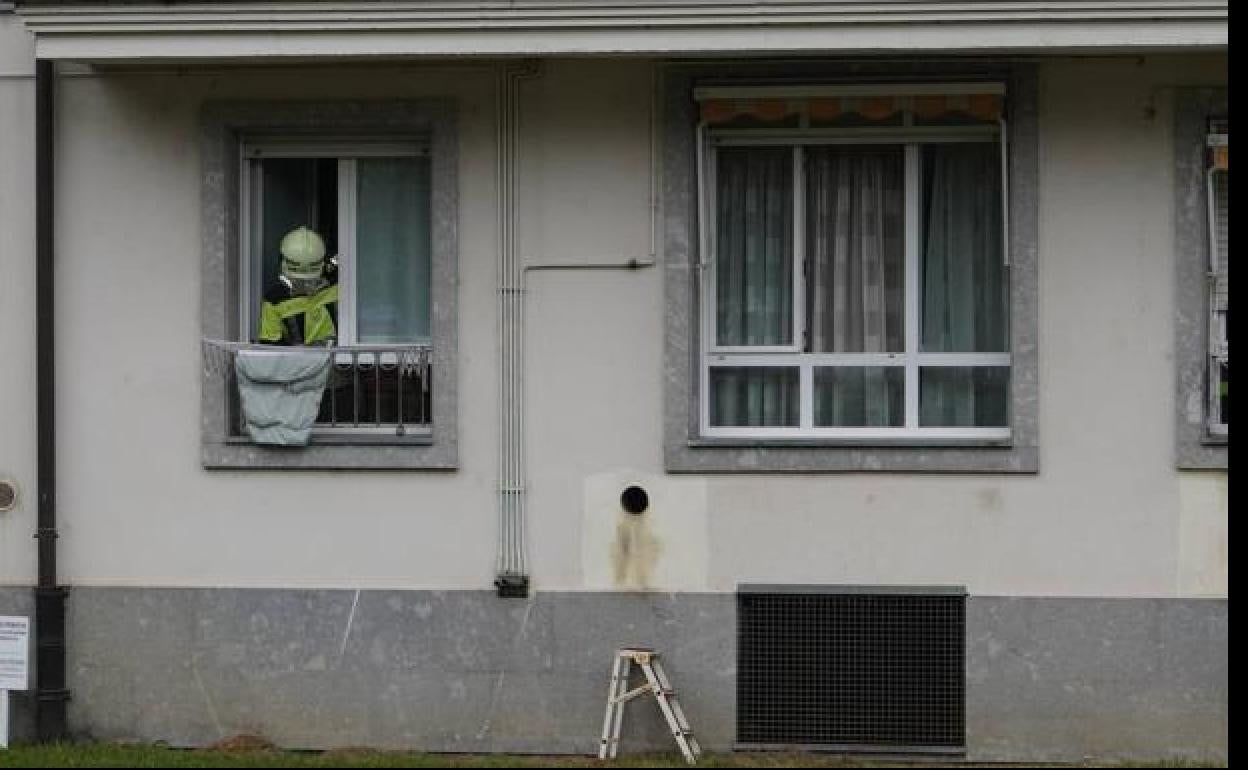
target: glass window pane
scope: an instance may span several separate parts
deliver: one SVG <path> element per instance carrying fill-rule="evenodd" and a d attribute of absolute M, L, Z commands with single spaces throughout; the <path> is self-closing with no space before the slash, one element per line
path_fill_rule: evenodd
<path fill-rule="evenodd" d="M 1216 374 L 1218 386 L 1217 400 L 1218 404 L 1218 423 L 1231 428 L 1231 363 L 1222 361 L 1217 363 Z"/>
<path fill-rule="evenodd" d="M 1215 385 L 1215 411 L 1214 420 L 1215 424 L 1229 426 L 1229 362 L 1215 359 L 1213 363 L 1213 374 Z"/>
<path fill-rule="evenodd" d="M 799 369 L 786 367 L 712 367 L 710 371 L 710 405 L 711 425 L 719 427 L 795 427 L 799 425 Z"/>
<path fill-rule="evenodd" d="M 722 149 L 718 154 L 716 200 L 716 338 L 718 345 L 731 346 L 787 345 L 792 343 L 793 283 L 793 211 L 792 150 L 785 148 Z"/>
<path fill-rule="evenodd" d="M 1229 427 L 1229 170 L 1217 170 L 1212 173 L 1210 193 L 1211 221 L 1210 245 L 1213 264 L 1209 306 L 1212 313 L 1209 342 L 1211 355 L 1209 376 L 1212 388 L 1210 423 Z"/>
<path fill-rule="evenodd" d="M 430 213 L 431 211 L 429 158 L 364 158 L 357 161 L 358 191 L 356 221 L 356 274 L 357 339 L 362 344 L 385 344 L 421 341 L 430 338 Z"/>
<path fill-rule="evenodd" d="M 805 150 L 806 192 L 806 251 L 809 268 L 807 299 L 811 349 L 817 352 L 897 352 L 904 349 L 904 174 L 903 151 L 901 147 L 810 147 Z"/>
<path fill-rule="evenodd" d="M 925 367 L 920 369 L 920 425 L 925 426 L 950 427 L 1008 427 L 1009 367 Z"/>
<path fill-rule="evenodd" d="M 904 425 L 904 369 L 900 367 L 843 367 L 839 368 L 817 368 L 814 372 L 814 420 L 816 426 L 855 427 L 900 427 Z"/>
<path fill-rule="evenodd" d="M 924 145 L 922 170 L 921 249 L 922 298 L 921 331 L 922 350 L 933 352 L 1003 352 L 1008 350 L 1008 316 L 1006 272 L 1002 250 L 1001 148 L 996 144 L 974 144 Z"/>
<path fill-rule="evenodd" d="M 1213 230 L 1211 238 L 1218 271 L 1216 275 L 1218 298 L 1217 307 L 1222 308 L 1228 300 L 1229 284 L 1229 170 L 1219 170 L 1212 174 L 1212 185 Z"/>

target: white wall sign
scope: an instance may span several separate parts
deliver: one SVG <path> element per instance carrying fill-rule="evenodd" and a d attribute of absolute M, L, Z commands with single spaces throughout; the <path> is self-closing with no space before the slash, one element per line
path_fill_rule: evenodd
<path fill-rule="evenodd" d="M 29 654 L 29 618 L 21 616 L 0 616 L 0 748 L 7 748 L 9 733 L 9 690 L 26 690 L 28 686 Z"/>
<path fill-rule="evenodd" d="M 29 652 L 29 618 L 21 616 L 0 616 L 0 690 L 26 690 L 28 686 Z"/>

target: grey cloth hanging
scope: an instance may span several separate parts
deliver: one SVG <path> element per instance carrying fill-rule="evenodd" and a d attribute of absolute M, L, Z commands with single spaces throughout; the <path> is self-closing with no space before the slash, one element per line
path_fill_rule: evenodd
<path fill-rule="evenodd" d="M 331 362 L 331 354 L 301 349 L 285 351 L 241 351 L 236 355 L 235 364 L 241 405 L 246 428 L 253 441 L 259 444 L 291 446 L 304 446 L 308 444 L 312 427 L 317 417 Z"/>

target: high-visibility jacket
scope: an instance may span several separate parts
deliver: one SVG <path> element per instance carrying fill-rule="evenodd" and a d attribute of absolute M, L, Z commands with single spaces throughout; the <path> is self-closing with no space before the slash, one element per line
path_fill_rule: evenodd
<path fill-rule="evenodd" d="M 288 345 L 314 345 L 333 341 L 337 337 L 336 323 L 337 319 L 338 283 L 329 284 L 311 295 L 295 295 L 287 281 L 278 281 L 265 294 L 261 309 L 259 341 L 264 343 Z"/>

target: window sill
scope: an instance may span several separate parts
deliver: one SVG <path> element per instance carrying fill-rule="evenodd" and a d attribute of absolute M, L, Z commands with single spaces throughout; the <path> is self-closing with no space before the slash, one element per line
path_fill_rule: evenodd
<path fill-rule="evenodd" d="M 665 468 L 670 473 L 843 473 L 868 472 L 1033 474 L 1039 472 L 1039 454 L 1036 446 L 1022 446 L 1007 440 L 920 441 L 913 439 L 886 441 L 878 439 L 830 442 L 826 440 L 757 440 L 692 438 L 665 447 Z"/>
<path fill-rule="evenodd" d="M 1213 433 L 1207 433 L 1200 443 L 1204 446 L 1213 447 L 1229 447 L 1229 433 L 1223 434 Z"/>
<path fill-rule="evenodd" d="M 1200 438 L 1186 442 L 1180 441 L 1176 466 L 1179 470 L 1202 471 L 1229 471 L 1229 435 L 1221 436 L 1205 432 Z"/>
<path fill-rule="evenodd" d="M 366 447 L 385 446 L 407 447 L 416 446 L 432 446 L 434 442 L 431 434 L 426 432 L 401 436 L 390 433 L 338 433 L 318 434 L 314 432 L 309 444 L 304 447 L 275 447 L 284 451 L 294 451 L 322 446 L 362 446 Z M 256 444 L 249 438 L 239 436 L 226 439 L 223 443 L 232 446 L 262 446 Z"/>
<path fill-rule="evenodd" d="M 205 441 L 201 448 L 201 460 L 205 469 L 272 470 L 406 470 L 455 471 L 459 467 L 456 449 L 452 443 L 437 444 L 429 436 L 409 437 L 397 442 L 395 437 L 355 436 L 317 440 L 305 447 L 282 447 L 257 445 L 244 438 L 232 438 L 216 441 Z"/>
<path fill-rule="evenodd" d="M 869 438 L 763 438 L 755 439 L 732 437 L 701 437 L 689 440 L 688 446 L 694 448 L 793 448 L 816 449 L 867 448 L 879 447 L 895 449 L 914 448 L 918 449 L 941 448 L 978 448 L 1009 449 L 1013 447 L 1012 438 L 945 438 L 935 437 L 925 438 L 905 437 L 891 438 L 887 437 Z"/>

